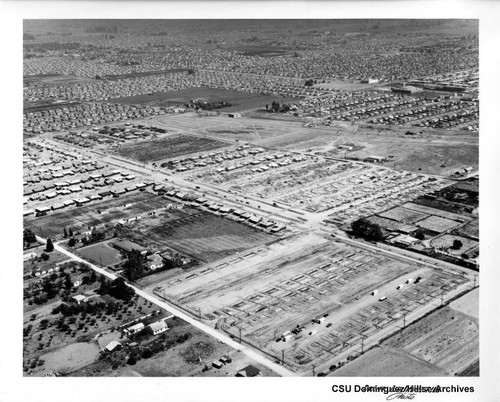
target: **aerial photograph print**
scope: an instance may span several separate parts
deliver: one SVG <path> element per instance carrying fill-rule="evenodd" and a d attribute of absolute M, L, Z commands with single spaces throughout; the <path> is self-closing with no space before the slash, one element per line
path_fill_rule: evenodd
<path fill-rule="evenodd" d="M 329 390 L 337 377 L 479 377 L 479 19 L 24 19 L 22 36 L 22 134 L 23 214 L 22 365 L 11 368 L 24 377 L 330 377 Z"/>

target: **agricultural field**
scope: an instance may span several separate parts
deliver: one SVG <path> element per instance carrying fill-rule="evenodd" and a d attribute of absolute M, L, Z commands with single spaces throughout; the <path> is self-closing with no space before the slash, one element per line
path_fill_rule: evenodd
<path fill-rule="evenodd" d="M 445 307 L 435 311 L 421 320 L 407 327 L 400 333 L 394 335 L 382 344 L 386 346 L 402 350 L 415 357 L 444 369 L 449 376 L 459 373 L 477 360 L 479 355 L 479 329 L 478 320 L 449 307 Z"/>
<path fill-rule="evenodd" d="M 381 254 L 370 252 L 310 234 L 270 245 L 255 252 L 238 255 L 229 262 L 208 264 L 151 287 L 155 294 L 175 301 L 196 313 L 200 309 L 205 319 L 212 320 L 219 328 L 237 338 L 240 330 L 245 340 L 279 358 L 284 349 L 289 363 L 297 370 L 311 369 L 311 364 L 325 363 L 325 359 L 332 358 L 360 342 L 361 335 L 370 336 L 402 319 L 403 313 L 414 311 L 438 298 L 445 288 L 447 293 L 465 285 L 470 279 L 460 273 L 447 270 L 437 270 L 409 263 Z M 294 335 L 290 333 L 298 325 L 303 327 L 301 332 Z M 324 317 L 320 323 L 313 323 L 313 318 Z M 422 278 L 418 284 L 412 284 L 417 275 Z M 397 288 L 402 283 L 409 283 L 402 291 Z M 277 341 L 283 334 L 285 342 Z M 387 298 L 379 302 L 382 296 Z"/>
<path fill-rule="evenodd" d="M 231 90 L 201 87 L 202 88 L 189 88 L 180 90 L 176 90 L 119 98 L 110 99 L 109 102 L 123 104 L 139 104 L 143 105 L 164 107 L 169 106 L 180 106 L 188 104 L 193 99 L 203 100 L 209 102 L 217 102 L 224 101 L 232 105 L 219 110 L 222 112 L 238 112 L 246 110 L 259 109 L 263 109 L 267 103 L 270 105 L 273 101 L 277 101 L 281 103 L 294 100 L 294 98 L 287 98 L 279 96 L 274 96 Z"/>
<path fill-rule="evenodd" d="M 221 141 L 201 137 L 182 135 L 169 135 L 157 140 L 137 142 L 132 144 L 123 145 L 115 149 L 119 155 L 129 158 L 137 160 L 141 162 L 150 162 L 173 158 L 183 155 L 224 147 L 229 144 Z"/>
<path fill-rule="evenodd" d="M 334 377 L 410 377 L 426 377 L 447 376 L 446 371 L 434 365 L 417 358 L 400 350 L 384 346 L 382 347 L 376 347 L 370 350 L 356 359 L 333 372 L 330 375 Z"/>
<path fill-rule="evenodd" d="M 274 240 L 276 237 L 244 224 L 206 212 L 201 212 L 194 215 L 186 216 L 176 220 L 164 222 L 147 230 L 145 234 L 151 239 L 204 262 L 211 262 L 258 245 Z"/>

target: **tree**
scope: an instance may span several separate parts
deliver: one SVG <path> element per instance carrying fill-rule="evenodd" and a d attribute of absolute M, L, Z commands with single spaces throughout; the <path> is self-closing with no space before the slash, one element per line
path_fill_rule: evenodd
<path fill-rule="evenodd" d="M 30 243 L 34 243 L 38 240 L 36 240 L 36 235 L 29 229 L 24 229 L 23 234 L 23 241 L 29 244 Z"/>
<path fill-rule="evenodd" d="M 43 261 L 47 261 L 50 257 L 48 254 L 44 253 L 41 254 L 41 258 Z"/>
<path fill-rule="evenodd" d="M 69 273 L 66 273 L 64 279 L 64 287 L 67 289 L 71 289 L 73 285 L 71 278 Z"/>
<path fill-rule="evenodd" d="M 52 252 L 54 249 L 54 247 L 51 239 L 49 238 L 47 238 L 45 251 L 48 252 Z"/>
<path fill-rule="evenodd" d="M 455 239 L 452 244 L 451 249 L 458 250 L 463 246 L 463 244 L 459 239 Z"/>
<path fill-rule="evenodd" d="M 125 271 L 125 275 L 129 280 L 134 281 L 142 277 L 144 273 L 143 260 L 143 256 L 139 250 L 132 250 L 127 254 L 128 260 L 124 265 Z"/>
<path fill-rule="evenodd" d="M 115 298 L 120 299 L 125 301 L 129 301 L 135 294 L 133 289 L 126 284 L 123 278 L 117 278 L 111 282 L 109 291 L 108 293 Z"/>
<path fill-rule="evenodd" d="M 72 239 L 71 237 L 67 244 L 70 247 L 74 247 L 76 244 L 76 239 L 72 237 Z"/>
<path fill-rule="evenodd" d="M 68 234 L 66 228 L 64 227 L 63 233 L 63 237 L 66 238 L 68 237 Z"/>
<path fill-rule="evenodd" d="M 368 240 L 379 241 L 383 239 L 383 234 L 381 229 L 378 224 L 369 222 L 366 218 L 360 218 L 352 223 L 351 226 L 352 232 L 357 236 L 362 237 Z"/>
<path fill-rule="evenodd" d="M 425 240 L 425 233 L 422 229 L 418 229 L 415 233 L 415 236 L 414 237 L 420 240 Z"/>
<path fill-rule="evenodd" d="M 72 228 L 69 228 L 68 233 L 69 236 L 72 237 L 73 237 L 73 233 Z"/>

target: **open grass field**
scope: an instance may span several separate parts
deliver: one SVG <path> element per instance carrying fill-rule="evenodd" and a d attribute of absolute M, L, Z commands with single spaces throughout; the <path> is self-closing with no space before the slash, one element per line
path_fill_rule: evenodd
<path fill-rule="evenodd" d="M 378 214 L 379 216 L 395 220 L 399 222 L 407 223 L 411 224 L 421 220 L 428 217 L 428 215 L 420 212 L 409 210 L 401 207 L 397 207 Z"/>
<path fill-rule="evenodd" d="M 109 101 L 113 103 L 130 104 L 136 104 L 165 107 L 169 106 L 184 105 L 190 102 L 190 100 L 197 99 L 214 102 L 225 101 L 232 105 L 219 110 L 222 112 L 236 112 L 255 109 L 264 109 L 266 104 L 270 105 L 273 101 L 277 101 L 281 103 L 294 100 L 294 98 L 287 98 L 279 96 L 275 96 L 231 90 L 220 89 L 216 88 L 200 87 L 202 88 L 192 88 L 154 93 L 150 94 L 110 99 Z"/>
<path fill-rule="evenodd" d="M 459 229 L 458 228 L 458 233 L 475 239 L 479 239 L 479 221 L 480 220 L 476 219 L 468 223 Z"/>
<path fill-rule="evenodd" d="M 118 250 L 112 247 L 106 242 L 102 242 L 89 246 L 79 249 L 77 253 L 87 260 L 99 265 L 106 266 L 113 266 L 122 262 L 124 258 Z"/>
<path fill-rule="evenodd" d="M 451 253 L 455 255 L 460 255 L 465 252 L 477 246 L 478 246 L 479 242 L 468 238 L 456 235 L 450 234 L 445 234 L 431 240 L 430 244 L 432 247 L 439 248 L 444 247 L 447 251 L 447 252 Z M 458 240 L 462 242 L 462 247 L 456 250 L 451 248 L 453 244 L 454 240 Z"/>
<path fill-rule="evenodd" d="M 81 77 L 64 75 L 54 74 L 40 74 L 42 75 L 23 76 L 23 82 L 24 86 L 29 86 L 37 84 L 54 85 L 60 85 L 80 83 L 90 82 L 94 82 L 96 80 L 89 78 Z"/>
<path fill-rule="evenodd" d="M 170 203 L 162 197 L 148 192 L 138 192 L 140 193 L 131 194 L 94 203 L 88 206 L 75 208 L 62 212 L 50 214 L 30 221 L 25 221 L 25 227 L 32 227 L 36 234 L 40 234 L 40 227 L 44 235 L 50 237 L 61 236 L 64 228 L 82 228 L 86 230 L 90 227 L 113 222 L 117 220 L 129 217 L 134 217 L 150 210 L 160 208 Z"/>
<path fill-rule="evenodd" d="M 461 312 L 470 316 L 474 318 L 479 319 L 479 288 L 477 288 L 458 299 L 452 302 L 450 305 L 451 308 Z"/>
<path fill-rule="evenodd" d="M 160 139 L 151 141 L 145 141 L 121 146 L 115 151 L 122 156 L 144 162 L 156 161 L 170 158 L 174 158 L 183 155 L 210 150 L 227 146 L 228 144 L 224 142 L 206 138 L 200 137 L 181 135 L 170 135 Z"/>
<path fill-rule="evenodd" d="M 446 376 L 447 374 L 444 370 L 434 365 L 417 358 L 403 351 L 386 347 L 375 347 L 348 364 L 333 372 L 330 376 L 339 377 L 424 377 Z"/>
<path fill-rule="evenodd" d="M 401 333 L 397 333 L 384 342 L 384 346 L 404 350 L 417 358 L 435 365 L 452 375 L 460 372 L 476 361 L 479 355 L 479 329 L 477 319 L 471 317 L 449 307 L 445 307 L 436 311 L 408 327 Z"/>
<path fill-rule="evenodd" d="M 45 369 L 63 373 L 74 371 L 91 363 L 96 360 L 99 355 L 99 347 L 94 343 L 73 343 L 49 353 L 41 356 L 42 359 L 45 360 Z"/>
<path fill-rule="evenodd" d="M 178 220 L 165 222 L 148 230 L 145 235 L 157 241 L 204 262 L 213 261 L 275 239 L 275 236 L 266 233 L 244 224 L 233 221 L 229 219 L 206 212 L 202 212 L 195 215 L 187 216 Z"/>
<path fill-rule="evenodd" d="M 437 216 L 431 216 L 424 219 L 418 222 L 417 221 L 417 226 L 421 227 L 421 228 L 429 230 L 440 233 L 447 231 L 453 228 L 458 226 L 460 223 L 456 221 L 451 220 Z"/>
<path fill-rule="evenodd" d="M 411 202 L 402 205 L 405 209 L 409 209 L 413 211 L 417 211 L 426 214 L 444 218 L 451 220 L 462 222 L 467 220 L 467 218 L 459 214 L 458 214 L 444 210 L 439 209 Z"/>

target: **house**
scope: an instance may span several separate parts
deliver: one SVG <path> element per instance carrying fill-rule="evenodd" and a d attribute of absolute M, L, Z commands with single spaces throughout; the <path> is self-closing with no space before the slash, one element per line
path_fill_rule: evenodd
<path fill-rule="evenodd" d="M 419 242 L 419 240 L 411 236 L 405 234 L 401 234 L 391 239 L 390 242 L 401 246 L 408 247 L 413 245 Z"/>
<path fill-rule="evenodd" d="M 137 323 L 139 324 L 132 325 L 132 326 L 125 329 L 124 332 L 128 335 L 132 335 L 137 333 L 143 330 L 145 327 L 143 323 Z"/>
<path fill-rule="evenodd" d="M 147 268 L 151 270 L 155 270 L 163 267 L 163 259 L 160 255 L 156 254 L 152 254 L 154 255 L 149 256 L 146 264 Z"/>
<path fill-rule="evenodd" d="M 236 373 L 235 377 L 255 377 L 259 375 L 260 375 L 260 370 L 254 366 L 252 365 L 248 365 Z"/>
<path fill-rule="evenodd" d="M 88 298 L 84 295 L 81 294 L 77 295 L 72 297 L 72 298 L 77 304 L 81 304 L 81 303 L 86 301 L 87 299 Z"/>
<path fill-rule="evenodd" d="M 104 349 L 105 352 L 112 353 L 117 350 L 121 349 L 122 345 L 118 342 L 114 340 L 110 342 Z"/>
<path fill-rule="evenodd" d="M 33 252 L 26 254 L 23 255 L 23 261 L 25 261 L 33 259 L 37 257 L 37 254 Z"/>
<path fill-rule="evenodd" d="M 127 240 L 119 240 L 110 244 L 112 245 L 112 246 L 121 251 L 128 253 L 132 251 L 133 250 L 138 250 L 143 255 L 147 254 L 147 249 L 137 244 Z"/>
<path fill-rule="evenodd" d="M 385 157 L 379 156 L 369 156 L 364 159 L 364 162 L 377 163 L 383 162 L 387 159 Z"/>
<path fill-rule="evenodd" d="M 164 320 L 160 320 L 160 321 L 155 322 L 147 326 L 147 329 L 151 334 L 156 335 L 157 335 L 168 330 L 169 328 L 167 324 L 166 324 Z"/>

